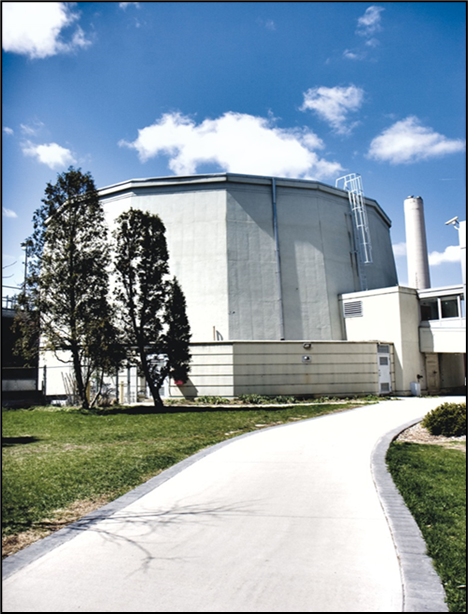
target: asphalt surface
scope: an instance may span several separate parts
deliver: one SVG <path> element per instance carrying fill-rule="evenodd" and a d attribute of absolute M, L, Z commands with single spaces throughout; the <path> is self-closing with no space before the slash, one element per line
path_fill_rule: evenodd
<path fill-rule="evenodd" d="M 384 456 L 393 436 L 441 403 L 441 399 L 405 398 L 271 428 L 232 439 L 189 458 L 112 503 L 3 561 L 3 612 L 447 612 L 443 589 L 428 557 L 418 529 L 386 471 Z"/>

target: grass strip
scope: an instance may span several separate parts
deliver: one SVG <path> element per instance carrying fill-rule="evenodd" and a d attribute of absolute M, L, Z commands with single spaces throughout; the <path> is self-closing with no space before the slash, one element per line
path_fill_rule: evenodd
<path fill-rule="evenodd" d="M 463 451 L 450 449 L 435 445 L 393 442 L 387 453 L 387 462 L 389 470 L 396 485 L 418 525 L 426 542 L 428 555 L 433 559 L 435 568 L 440 577 L 445 589 L 450 612 L 466 612 L 466 455 Z"/>

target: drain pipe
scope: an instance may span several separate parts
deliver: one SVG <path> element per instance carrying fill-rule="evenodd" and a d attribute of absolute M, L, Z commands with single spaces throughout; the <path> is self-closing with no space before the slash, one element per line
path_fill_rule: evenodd
<path fill-rule="evenodd" d="M 271 178 L 272 192 L 273 225 L 274 231 L 276 262 L 276 271 L 278 294 L 279 317 L 280 321 L 280 340 L 285 340 L 284 320 L 283 299 L 281 279 L 281 265 L 279 245 L 279 239 L 277 218 L 276 195 L 276 181 L 274 177 Z"/>

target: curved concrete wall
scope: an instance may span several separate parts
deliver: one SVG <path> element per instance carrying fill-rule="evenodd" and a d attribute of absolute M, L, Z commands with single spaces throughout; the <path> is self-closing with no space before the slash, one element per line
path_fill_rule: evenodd
<path fill-rule="evenodd" d="M 131 207 L 158 213 L 166 226 L 171 270 L 178 278 L 185 294 L 194 343 L 216 340 L 277 340 L 281 338 L 281 296 L 285 338 L 290 340 L 309 339 L 323 340 L 344 339 L 337 295 L 360 289 L 354 249 L 352 224 L 347 192 L 313 181 L 277 179 L 276 199 L 281 271 L 280 288 L 278 282 L 273 219 L 271 178 L 240 175 L 220 174 L 215 175 L 135 180 L 102 189 L 100 193 L 110 227 L 121 212 Z M 366 199 L 373 251 L 374 263 L 365 267 L 368 289 L 397 285 L 397 277 L 389 233 L 390 221 L 374 200 Z"/>

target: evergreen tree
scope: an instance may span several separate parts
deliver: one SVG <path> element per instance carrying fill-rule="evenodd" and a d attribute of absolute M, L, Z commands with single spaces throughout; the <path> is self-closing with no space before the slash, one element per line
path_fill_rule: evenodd
<path fill-rule="evenodd" d="M 29 268 L 22 301 L 24 306 L 37 311 L 41 337 L 41 350 L 54 352 L 59 361 L 68 362 L 71 357 L 80 403 L 86 409 L 90 404 L 87 391 L 93 373 L 109 371 L 115 368 L 121 358 L 116 330 L 112 322 L 112 311 L 107 298 L 109 281 L 108 274 L 109 251 L 108 236 L 104 215 L 92 177 L 70 167 L 68 171 L 59 175 L 55 184 L 48 183 L 42 205 L 33 216 L 34 232 L 28 240 L 29 248 Z"/>
<path fill-rule="evenodd" d="M 168 254 L 164 224 L 158 216 L 139 210 L 130 209 L 117 218 L 117 228 L 115 235 L 117 290 L 121 327 L 130 359 L 137 362 L 148 384 L 155 406 L 159 408 L 163 406 L 159 391 L 165 378 L 169 375 L 180 381 L 185 382 L 188 374 L 190 357 L 189 350 L 190 330 L 185 310 L 185 300 L 181 289 L 176 279 L 171 280 L 169 276 Z"/>
<path fill-rule="evenodd" d="M 175 277 L 170 284 L 166 306 L 166 318 L 167 330 L 164 342 L 168 358 L 169 374 L 175 381 L 186 382 L 190 367 L 191 356 L 189 351 L 190 335 L 190 328 L 186 312 L 186 301 L 178 280 Z"/>

